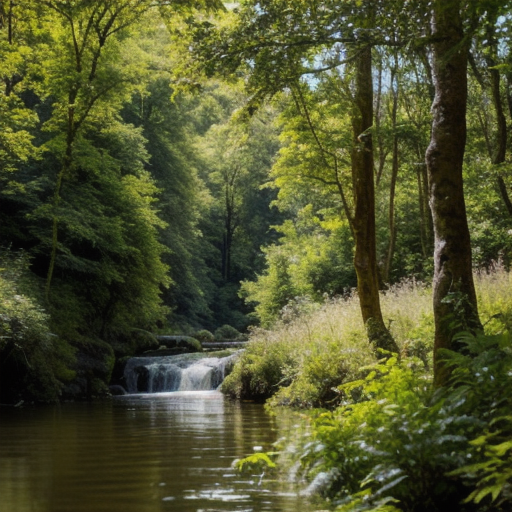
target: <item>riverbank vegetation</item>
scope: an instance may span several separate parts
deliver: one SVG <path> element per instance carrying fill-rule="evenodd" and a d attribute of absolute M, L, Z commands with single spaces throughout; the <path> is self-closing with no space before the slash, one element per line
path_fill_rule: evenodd
<path fill-rule="evenodd" d="M 317 407 L 332 408 L 344 399 L 335 389 L 344 383 L 359 380 L 361 368 L 377 363 L 378 359 L 366 340 L 364 325 L 360 317 L 358 299 L 356 294 L 344 298 L 328 299 L 323 304 L 303 298 L 290 303 L 282 310 L 280 318 L 270 329 L 257 328 L 253 330 L 249 343 L 234 371 L 224 380 L 223 391 L 234 398 L 269 400 L 274 405 L 290 405 L 298 407 Z M 405 359 L 415 358 L 426 374 L 432 376 L 434 321 L 432 310 L 432 291 L 430 287 L 414 280 L 404 280 L 382 294 L 382 307 L 389 324 L 389 328 L 400 349 L 399 355 Z M 487 336 L 498 336 L 507 333 L 512 324 L 512 275 L 499 263 L 492 270 L 479 272 L 475 276 L 481 316 Z"/>
<path fill-rule="evenodd" d="M 467 332 L 456 339 L 464 350 L 464 354 L 448 351 L 443 354 L 444 363 L 453 369 L 448 386 L 435 389 L 421 362 L 413 358 L 391 359 L 366 367 L 359 380 L 339 386 L 337 390 L 342 397 L 342 403 L 332 411 L 317 412 L 312 416 L 310 433 L 298 441 L 288 440 L 300 457 L 301 468 L 311 487 L 328 499 L 337 511 L 441 511 L 451 508 L 463 511 L 507 510 L 510 505 L 510 478 L 511 428 L 509 411 L 511 403 L 510 386 L 511 355 L 509 334 L 494 336 L 473 336 Z"/>
<path fill-rule="evenodd" d="M 484 331 L 475 336 L 465 330 L 455 337 L 462 350 L 442 352 L 443 362 L 453 371 L 446 387 L 434 387 L 432 361 L 434 322 L 431 305 L 431 289 L 414 281 L 404 281 L 382 295 L 382 305 L 392 333 L 400 348 L 400 353 L 377 359 L 365 338 L 356 297 L 352 296 L 322 304 L 303 301 L 286 307 L 272 330 L 256 330 L 233 372 L 224 380 L 223 391 L 236 398 L 266 399 L 271 411 L 279 415 L 279 407 L 284 405 L 302 409 L 307 426 L 286 427 L 278 444 L 278 451 L 269 454 L 272 466 L 277 459 L 305 486 L 304 497 L 312 499 L 321 495 L 337 512 L 382 511 L 441 511 L 452 509 L 463 511 L 507 510 L 512 499 L 510 484 L 510 466 L 512 423 L 510 418 L 512 373 L 512 274 L 498 264 L 490 271 L 476 273 L 475 280 Z M 253 455 L 242 461 L 239 466 L 273 469 L 265 460 Z"/>

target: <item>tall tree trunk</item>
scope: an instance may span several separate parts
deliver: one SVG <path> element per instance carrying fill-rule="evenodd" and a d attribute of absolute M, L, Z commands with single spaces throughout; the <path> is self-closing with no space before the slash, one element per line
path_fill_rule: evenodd
<path fill-rule="evenodd" d="M 231 278 L 231 263 L 234 235 L 238 225 L 238 215 L 236 203 L 237 183 L 241 170 L 240 165 L 236 165 L 233 169 L 226 170 L 224 177 L 225 210 L 224 225 L 224 230 L 222 244 L 221 259 L 221 271 L 224 282 L 230 282 Z"/>
<path fill-rule="evenodd" d="M 78 131 L 94 105 L 101 95 L 100 91 L 86 102 L 82 113 L 78 116 L 76 103 L 78 102 L 80 90 L 85 86 L 92 88 L 97 72 L 97 65 L 110 30 L 122 7 L 110 13 L 110 18 L 106 21 L 104 17 L 108 10 L 108 4 L 103 5 L 103 12 L 97 21 L 95 17 L 100 6 L 98 1 L 87 21 L 85 30 L 81 33 L 76 27 L 81 25 L 71 16 L 61 11 L 59 7 L 50 1 L 45 3 L 64 17 L 69 27 L 73 45 L 74 70 L 78 78 L 83 75 L 83 56 L 87 43 L 88 34 L 94 27 L 98 40 L 98 45 L 93 54 L 88 75 L 88 81 L 86 86 L 79 78 L 70 87 L 68 95 L 66 138 L 66 149 L 60 170 L 57 176 L 52 203 L 52 234 L 50 260 L 46 278 L 45 293 L 46 302 L 50 302 L 50 292 L 57 258 L 59 229 L 59 217 L 58 212 L 61 201 L 61 192 L 63 183 L 68 176 L 73 165 L 74 156 L 73 154 L 75 141 Z M 101 29 L 100 24 L 102 18 L 105 22 L 105 26 Z"/>
<path fill-rule="evenodd" d="M 418 200 L 420 215 L 420 237 L 422 249 L 422 254 L 424 259 L 430 258 L 432 256 L 433 248 L 433 233 L 432 216 L 429 204 L 428 196 L 429 194 L 427 168 L 425 164 L 417 166 Z M 425 148 L 418 146 L 417 151 L 419 159 L 425 156 Z"/>
<path fill-rule="evenodd" d="M 432 256 L 434 244 L 434 232 L 432 215 L 429 200 L 428 172 L 426 162 L 417 168 L 418 188 L 418 197 L 421 216 L 420 223 L 423 257 L 426 259 Z M 435 97 L 435 88 L 433 80 L 433 75 L 432 66 L 425 47 L 418 47 L 417 52 L 425 70 L 429 99 L 432 104 Z M 426 151 L 425 147 L 418 142 L 416 149 L 416 153 L 419 162 L 423 159 Z"/>
<path fill-rule="evenodd" d="M 414 147 L 415 155 L 418 162 L 424 161 L 420 165 L 416 165 L 416 173 L 418 188 L 418 204 L 420 215 L 419 221 L 420 225 L 420 236 L 423 260 L 426 260 L 432 257 L 434 240 L 432 216 L 429 203 L 429 198 L 428 175 L 425 161 L 426 145 L 419 141 L 417 141 Z M 424 47 L 416 48 L 417 55 L 424 68 L 428 95 L 431 103 L 433 103 L 435 95 L 435 88 L 433 82 L 431 63 L 428 56 L 427 51 Z M 417 130 L 421 130 L 422 126 L 421 122 L 417 122 L 411 114 L 414 109 L 408 105 L 408 95 L 404 96 L 406 109 L 413 124 Z M 417 81 L 421 81 L 416 67 Z"/>
<path fill-rule="evenodd" d="M 74 86 L 69 93 L 69 102 L 67 122 L 66 149 L 61 168 L 57 176 L 53 199 L 52 200 L 52 240 L 49 265 L 46 278 L 45 291 L 45 298 L 48 303 L 50 302 L 50 293 L 57 255 L 58 244 L 59 222 L 59 214 L 58 210 L 61 202 L 61 191 L 63 182 L 70 172 L 73 162 L 73 148 L 76 134 L 75 117 L 75 109 L 74 104 L 77 97 L 77 90 Z"/>
<path fill-rule="evenodd" d="M 435 325 L 434 361 L 435 365 L 435 381 L 439 386 L 447 381 L 448 373 L 439 360 L 439 350 L 444 348 L 457 349 L 452 342 L 455 333 L 468 329 L 474 331 L 480 328 L 472 270 L 471 246 L 464 199 L 462 170 L 466 139 L 467 73 L 467 61 L 468 49 L 464 37 L 460 14 L 461 0 L 434 0 L 432 24 L 434 38 L 433 51 L 433 77 L 435 89 L 435 97 L 432 107 L 433 116 L 431 141 L 426 153 L 426 160 L 428 172 L 430 202 L 433 218 L 435 244 L 434 259 L 433 301 Z"/>
<path fill-rule="evenodd" d="M 234 200 L 232 195 L 232 191 L 228 188 L 226 188 L 225 205 L 226 209 L 224 223 L 224 230 L 221 255 L 222 259 L 222 275 L 224 282 L 229 282 L 231 277 L 231 256 L 234 228 Z"/>
<path fill-rule="evenodd" d="M 14 46 L 15 42 L 14 38 L 13 21 L 14 14 L 13 11 L 15 4 L 13 0 L 9 0 L 9 2 L 0 2 L 0 29 L 7 25 L 7 43 L 10 47 Z M 19 73 L 15 73 L 12 75 L 5 75 L 3 79 L 5 86 L 5 96 L 9 96 L 13 93 L 15 86 L 23 80 L 23 76 Z"/>
<path fill-rule="evenodd" d="M 354 220 L 355 253 L 354 262 L 357 276 L 358 290 L 362 317 L 366 327 L 369 339 L 375 348 L 398 352 L 398 348 L 384 323 L 380 305 L 376 250 L 375 199 L 374 170 L 372 136 L 370 131 L 373 121 L 372 53 L 371 46 L 359 50 L 355 59 L 355 104 L 352 116 L 354 143 L 351 155 L 354 198 L 355 207 Z"/>
<path fill-rule="evenodd" d="M 490 78 L 493 103 L 496 115 L 497 128 L 496 133 L 496 143 L 495 147 L 490 155 L 493 165 L 499 165 L 505 162 L 507 147 L 507 125 L 501 93 L 501 77 L 499 68 L 496 67 L 497 63 L 498 45 L 494 33 L 497 16 L 495 11 L 489 21 L 486 32 L 489 45 L 489 52 L 486 57 L 486 61 Z M 512 216 L 512 202 L 504 179 L 502 174 L 498 169 L 497 176 L 498 189 L 509 214 Z"/>
<path fill-rule="evenodd" d="M 383 173 L 387 156 L 387 152 L 385 147 L 384 138 L 381 128 L 382 110 L 382 83 L 383 67 L 382 56 L 379 60 L 378 71 L 377 92 L 375 104 L 375 133 L 377 138 L 378 158 L 378 162 L 376 180 L 376 185 L 378 189 Z"/>
<path fill-rule="evenodd" d="M 391 70 L 390 87 L 393 96 L 391 117 L 393 134 L 392 164 L 390 185 L 389 198 L 388 227 L 389 225 L 389 240 L 384 268 L 383 282 L 389 283 L 391 270 L 395 249 L 397 232 L 395 214 L 395 207 L 396 185 L 398 176 L 399 166 L 398 138 L 397 129 L 397 117 L 399 93 L 399 86 L 397 77 L 398 67 L 398 56 L 395 52 L 394 59 L 394 64 Z"/>

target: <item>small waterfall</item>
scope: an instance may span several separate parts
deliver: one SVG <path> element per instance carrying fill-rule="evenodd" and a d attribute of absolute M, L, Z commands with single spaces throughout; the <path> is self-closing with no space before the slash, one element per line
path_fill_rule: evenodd
<path fill-rule="evenodd" d="M 150 357 L 135 357 L 128 360 L 124 370 L 124 375 L 128 393 L 151 393 L 177 391 L 192 391 L 217 389 L 231 369 L 238 355 L 238 352 L 229 356 L 220 358 L 214 357 L 205 357 L 195 353 L 170 356 Z"/>

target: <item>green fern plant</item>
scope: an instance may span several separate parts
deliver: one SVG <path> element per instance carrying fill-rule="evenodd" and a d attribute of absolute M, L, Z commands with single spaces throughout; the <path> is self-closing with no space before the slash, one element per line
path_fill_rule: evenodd
<path fill-rule="evenodd" d="M 459 352 L 443 352 L 444 361 L 451 371 L 450 386 L 437 390 L 432 387 L 430 377 L 420 360 L 391 358 L 361 369 L 361 378 L 338 387 L 341 405 L 334 411 L 315 412 L 311 424 L 311 435 L 299 449 L 306 477 L 310 479 L 321 473 L 332 475 L 329 487 L 323 490 L 323 495 L 337 505 L 337 512 L 390 511 L 434 512 L 455 509 L 462 511 L 508 510 L 512 501 L 512 382 L 512 352 L 509 334 L 475 336 L 465 332 L 457 335 L 456 343 L 463 349 Z"/>
<path fill-rule="evenodd" d="M 512 441 L 509 436 L 505 436 L 503 431 L 485 433 L 470 442 L 480 454 L 481 460 L 474 464 L 463 466 L 451 472 L 447 476 L 461 476 L 465 478 L 471 477 L 477 480 L 475 488 L 463 502 L 479 504 L 486 498 L 490 498 L 492 503 L 499 506 L 512 497 Z M 512 417 L 498 418 L 499 422 L 512 423 Z"/>
<path fill-rule="evenodd" d="M 276 464 L 272 461 L 270 457 L 276 454 L 273 453 L 257 452 L 244 458 L 235 460 L 233 466 L 240 472 L 249 471 L 261 471 L 267 469 L 272 469 L 276 468 Z"/>
<path fill-rule="evenodd" d="M 510 333 L 506 332 L 501 334 L 489 336 L 474 336 L 468 333 L 460 333 L 457 340 L 466 347 L 462 353 L 445 352 L 445 360 L 452 371 L 451 377 L 452 395 L 459 400 L 464 400 L 466 408 L 471 410 L 471 414 L 482 422 L 483 427 L 469 443 L 472 463 L 464 465 L 450 472 L 447 476 L 460 478 L 472 490 L 463 502 L 485 506 L 489 504 L 497 510 L 512 504 L 512 419 L 510 412 L 512 405 L 512 342 Z"/>

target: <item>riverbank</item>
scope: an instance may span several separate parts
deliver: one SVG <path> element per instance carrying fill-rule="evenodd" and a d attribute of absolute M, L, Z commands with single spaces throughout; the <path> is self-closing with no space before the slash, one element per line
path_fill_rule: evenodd
<path fill-rule="evenodd" d="M 245 351 L 232 373 L 225 381 L 222 388 L 225 393 L 235 398 L 246 398 L 262 400 L 270 399 L 273 405 L 290 405 L 300 407 L 334 407 L 338 402 L 336 393 L 331 390 L 341 384 L 358 378 L 359 368 L 375 363 L 376 359 L 367 341 L 366 332 L 361 319 L 358 299 L 355 294 L 347 297 L 329 299 L 322 304 L 303 299 L 298 300 L 284 308 L 281 318 L 271 329 L 254 329 Z M 434 333 L 431 288 L 423 283 L 413 280 L 405 280 L 382 293 L 381 302 L 385 320 L 404 357 L 417 357 L 422 363 L 429 376 L 432 369 L 432 356 Z M 475 273 L 480 315 L 487 334 L 496 334 L 512 326 L 512 275 L 499 265 L 488 272 Z"/>
<path fill-rule="evenodd" d="M 223 385 L 224 392 L 241 398 L 253 396 L 266 400 L 270 406 L 287 405 L 312 409 L 304 414 L 310 420 L 310 428 L 301 433 L 284 433 L 280 451 L 294 454 L 296 477 L 305 479 L 313 490 L 325 498 L 337 512 L 443 512 L 447 510 L 490 512 L 509 510 L 512 503 L 512 424 L 510 413 L 512 406 L 512 277 L 505 269 L 498 267 L 491 272 L 475 275 L 484 332 L 476 336 L 462 332 L 456 340 L 463 349 L 458 353 L 445 351 L 442 356 L 452 372 L 450 383 L 442 389 L 432 386 L 432 359 L 433 320 L 430 311 L 430 288 L 409 280 L 383 294 L 383 308 L 401 352 L 400 357 L 393 356 L 377 361 L 368 346 L 359 317 L 356 297 L 328 301 L 320 306 L 303 301 L 288 312 L 272 331 L 256 330 L 242 358 Z"/>

